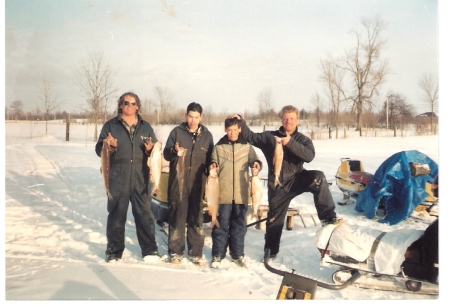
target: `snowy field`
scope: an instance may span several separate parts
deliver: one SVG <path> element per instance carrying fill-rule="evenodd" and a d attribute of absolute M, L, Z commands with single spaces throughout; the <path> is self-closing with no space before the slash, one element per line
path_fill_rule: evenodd
<path fill-rule="evenodd" d="M 45 125 L 33 123 L 5 123 L 5 237 L 5 300 L 7 304 L 31 305 L 33 300 L 50 300 L 60 304 L 59 300 L 213 300 L 213 304 L 229 304 L 220 300 L 275 300 L 283 277 L 267 271 L 261 261 L 263 255 L 264 231 L 253 227 L 248 229 L 245 245 L 247 269 L 238 268 L 227 255 L 223 269 L 199 268 L 189 263 L 179 266 L 167 264 L 147 264 L 142 261 L 136 236 L 134 220 L 130 209 L 126 229 L 126 249 L 122 260 L 116 263 L 105 263 L 106 196 L 99 168 L 100 160 L 94 151 L 94 128 L 90 125 L 70 125 L 70 142 L 65 142 L 65 125 L 49 124 L 49 135 L 45 137 Z M 439 163 L 438 136 L 426 136 L 384 137 L 350 137 L 346 139 L 315 140 L 316 158 L 305 168 L 322 170 L 332 184 L 331 191 L 336 203 L 343 200 L 343 195 L 333 181 L 341 158 L 346 157 L 361 160 L 366 172 L 374 173 L 380 164 L 396 152 L 417 149 Z M 296 216 L 294 230 L 283 230 L 279 256 L 272 265 L 278 269 L 294 273 L 332 284 L 331 275 L 338 267 L 324 268 L 319 266 L 320 255 L 313 240 L 319 225 L 311 194 L 306 193 L 294 199 L 290 206 L 300 210 L 307 227 Z M 351 286 L 339 292 L 318 287 L 315 300 L 433 300 L 433 304 L 442 302 L 446 293 L 442 290 L 439 297 L 416 294 L 368 290 Z M 354 203 L 346 206 L 336 205 L 337 214 L 349 224 L 389 231 L 397 229 L 425 229 L 429 224 L 409 219 L 393 226 L 384 225 L 368 219 L 354 210 Z M 209 225 L 204 224 L 206 235 L 204 254 L 209 263 L 211 259 L 211 241 Z M 167 254 L 166 236 L 156 226 L 160 254 Z M 159 139 L 165 143 L 172 126 L 154 127 Z M 224 133 L 222 126 L 210 127 L 216 143 Z M 441 277 L 440 288 L 445 290 L 446 281 Z M 265 193 L 261 204 L 267 204 L 267 193 Z M 254 131 L 261 131 L 261 127 L 254 127 Z M 202 301 L 206 305 L 212 302 Z"/>

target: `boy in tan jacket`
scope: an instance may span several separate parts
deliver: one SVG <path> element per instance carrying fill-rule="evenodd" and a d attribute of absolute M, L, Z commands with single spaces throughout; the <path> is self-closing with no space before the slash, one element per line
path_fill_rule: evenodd
<path fill-rule="evenodd" d="M 213 246 L 212 247 L 212 257 L 211 268 L 220 268 L 221 260 L 225 258 L 228 247 L 233 262 L 242 267 L 245 267 L 244 258 L 244 239 L 247 231 L 246 218 L 248 204 L 250 200 L 249 189 L 249 168 L 255 168 L 259 171 L 262 167 L 262 163 L 259 159 L 253 147 L 242 138 L 240 134 L 241 130 L 241 120 L 234 118 L 227 118 L 225 121 L 225 129 L 226 135 L 220 139 L 214 147 L 211 158 L 211 164 L 210 169 L 216 168 L 219 175 L 219 184 L 220 188 L 219 201 L 219 211 L 217 217 L 220 227 L 214 226 L 212 233 Z"/>

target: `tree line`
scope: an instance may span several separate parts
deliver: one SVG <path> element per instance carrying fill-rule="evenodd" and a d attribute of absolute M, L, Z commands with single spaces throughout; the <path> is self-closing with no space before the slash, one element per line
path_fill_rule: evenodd
<path fill-rule="evenodd" d="M 326 58 L 320 60 L 320 75 L 318 76 L 323 88 L 322 93 L 316 93 L 309 99 L 312 111 L 300 110 L 300 118 L 318 126 L 324 125 L 336 131 L 336 138 L 338 138 L 338 128 L 342 126 L 356 129 L 362 135 L 362 127 L 384 127 L 388 129 L 402 128 L 409 124 L 423 125 L 428 124 L 432 127 L 437 122 L 436 113 L 438 105 L 438 76 L 424 73 L 417 84 L 422 94 L 420 100 L 429 112 L 430 116 L 425 118 L 417 118 L 413 107 L 402 93 L 392 91 L 384 95 L 380 95 L 380 89 L 390 71 L 386 59 L 382 57 L 386 42 L 383 32 L 388 25 L 377 15 L 373 18 L 362 18 L 360 26 L 351 32 L 355 39 L 355 45 L 340 56 L 330 55 Z M 98 136 L 98 126 L 117 113 L 110 113 L 111 106 L 117 107 L 117 86 L 115 86 L 113 69 L 102 52 L 91 51 L 81 65 L 76 82 L 84 94 L 86 101 L 84 108 L 77 113 L 71 112 L 70 118 L 89 118 L 89 122 L 95 123 L 94 142 Z M 153 97 L 143 99 L 140 111 L 142 116 L 153 124 L 179 124 L 184 118 L 185 109 L 177 106 L 173 93 L 168 87 L 157 86 L 153 87 Z M 39 96 L 42 103 L 36 110 L 25 114 L 21 100 L 14 100 L 5 111 L 6 119 L 20 119 L 37 120 L 68 119 L 69 113 L 56 111 L 62 103 L 50 81 L 44 79 L 39 88 Z M 275 101 L 271 88 L 265 88 L 255 97 L 259 107 L 255 113 L 245 114 L 246 120 L 255 125 L 269 125 L 279 123 L 279 116 L 274 109 Z M 205 106 L 203 116 L 205 124 L 221 124 L 228 114 L 214 111 L 211 106 Z"/>

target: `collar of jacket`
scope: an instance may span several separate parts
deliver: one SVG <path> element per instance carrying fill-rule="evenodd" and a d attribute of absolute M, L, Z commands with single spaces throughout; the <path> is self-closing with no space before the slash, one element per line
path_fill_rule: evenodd
<path fill-rule="evenodd" d="M 116 121 L 118 122 L 122 121 L 121 114 L 119 113 L 116 117 Z M 138 114 L 137 113 L 138 123 L 139 123 L 143 120 L 141 116 Z"/>
<path fill-rule="evenodd" d="M 278 132 L 284 137 L 288 136 L 287 135 L 285 130 L 283 126 L 280 127 Z M 298 127 L 296 127 L 294 132 L 290 135 L 292 135 L 298 132 Z"/>
<path fill-rule="evenodd" d="M 217 145 L 229 144 L 232 143 L 228 140 L 227 135 L 225 135 L 218 141 Z M 240 133 L 236 142 L 235 143 L 243 144 L 247 144 L 247 142 L 244 138 L 241 133 Z"/>
<path fill-rule="evenodd" d="M 190 131 L 188 126 L 187 122 L 184 122 L 180 124 L 180 127 L 185 130 L 189 133 L 192 134 L 193 132 Z M 204 130 L 204 126 L 201 124 L 199 124 L 197 131 L 195 133 L 197 133 L 197 135 L 200 135 L 203 130 Z"/>

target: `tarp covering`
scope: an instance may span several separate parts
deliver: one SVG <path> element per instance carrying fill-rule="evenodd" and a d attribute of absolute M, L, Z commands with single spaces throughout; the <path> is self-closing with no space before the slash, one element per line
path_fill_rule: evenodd
<path fill-rule="evenodd" d="M 432 183 L 438 174 L 438 165 L 430 158 L 427 155 L 415 150 L 403 151 L 395 154 L 390 157 L 378 168 L 369 184 L 360 192 L 356 200 L 355 210 L 359 212 L 363 212 L 366 217 L 370 219 L 374 219 L 381 200 L 383 200 L 387 214 L 383 219 L 379 219 L 378 222 L 394 225 L 406 219 L 420 203 L 424 201 L 428 194 L 425 190 L 426 181 Z M 410 169 L 410 162 L 421 164 L 427 164 L 430 170 L 429 174 L 413 176 Z"/>
<path fill-rule="evenodd" d="M 375 240 L 380 235 L 381 231 L 369 228 L 365 228 L 355 225 L 344 224 L 338 226 L 334 225 L 327 225 L 318 230 L 315 237 L 316 246 L 320 249 L 326 249 L 342 256 L 348 256 L 363 263 L 370 255 Z M 424 230 L 408 229 L 399 229 L 391 232 L 387 232 L 381 239 L 373 257 L 375 268 L 375 272 L 385 274 L 396 275 L 401 272 L 401 265 L 405 259 L 405 252 L 409 246 L 423 235 Z"/>

